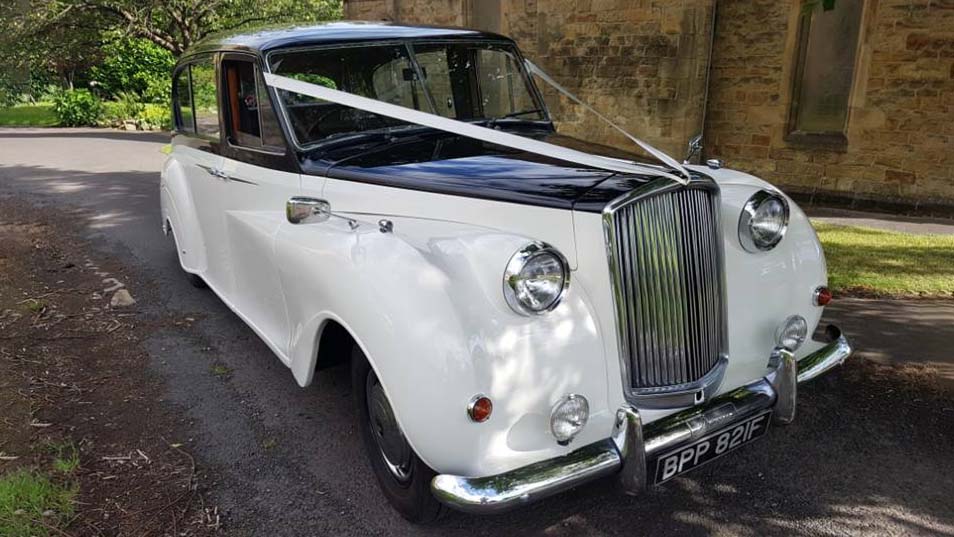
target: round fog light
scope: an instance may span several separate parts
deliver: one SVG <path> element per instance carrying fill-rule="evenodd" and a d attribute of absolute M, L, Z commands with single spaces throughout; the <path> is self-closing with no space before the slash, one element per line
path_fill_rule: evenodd
<path fill-rule="evenodd" d="M 808 325 L 806 320 L 797 314 L 789 317 L 780 325 L 776 334 L 776 344 L 792 352 L 796 351 L 804 342 L 807 336 Z"/>
<path fill-rule="evenodd" d="M 587 399 L 581 395 L 569 394 L 556 403 L 551 411 L 550 422 L 551 433 L 561 445 L 566 445 L 580 432 L 587 423 L 589 410 Z"/>

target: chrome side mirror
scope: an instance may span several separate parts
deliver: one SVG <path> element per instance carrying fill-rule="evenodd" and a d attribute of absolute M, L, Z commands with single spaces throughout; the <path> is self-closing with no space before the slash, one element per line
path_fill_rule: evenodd
<path fill-rule="evenodd" d="M 700 154 L 703 148 L 703 138 L 702 134 L 698 134 L 689 140 L 687 148 L 687 153 L 683 164 L 690 164 L 690 162 L 696 155 Z"/>
<path fill-rule="evenodd" d="M 329 220 L 332 216 L 330 203 L 326 200 L 304 197 L 291 197 L 286 204 L 286 216 L 288 221 L 293 224 L 308 224 L 325 222 Z"/>

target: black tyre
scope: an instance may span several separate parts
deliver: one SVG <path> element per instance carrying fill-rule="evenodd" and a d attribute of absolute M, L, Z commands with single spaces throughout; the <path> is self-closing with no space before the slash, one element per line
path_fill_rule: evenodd
<path fill-rule="evenodd" d="M 395 419 L 389 402 L 375 374 L 361 350 L 354 345 L 351 360 L 351 371 L 354 403 L 359 431 L 376 478 L 382 491 L 392 506 L 407 520 L 417 523 L 429 523 L 438 519 L 445 508 L 431 494 L 430 485 L 435 473 L 417 457 L 406 440 Z"/>

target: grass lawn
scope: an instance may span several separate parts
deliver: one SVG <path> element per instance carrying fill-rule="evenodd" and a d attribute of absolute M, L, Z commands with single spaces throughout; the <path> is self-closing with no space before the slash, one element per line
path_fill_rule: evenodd
<path fill-rule="evenodd" d="M 34 105 L 21 105 L 8 108 L 0 108 L 0 127 L 49 127 L 56 126 L 58 121 L 52 110 L 52 105 L 47 103 L 41 103 Z"/>
<path fill-rule="evenodd" d="M 0 535 L 7 537 L 22 537 L 58 535 L 57 527 L 73 515 L 73 500 L 76 494 L 76 489 L 62 486 L 41 475 L 22 469 L 0 477 Z"/>
<path fill-rule="evenodd" d="M 837 293 L 864 296 L 901 296 L 954 297 L 954 235 L 918 235 L 867 228 L 835 225 L 815 222 L 814 226 L 819 236 L 827 257 L 830 287 Z"/>

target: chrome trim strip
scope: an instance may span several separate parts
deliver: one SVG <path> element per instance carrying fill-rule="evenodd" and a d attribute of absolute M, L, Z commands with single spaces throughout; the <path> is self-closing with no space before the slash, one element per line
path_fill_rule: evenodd
<path fill-rule="evenodd" d="M 624 493 L 639 494 L 648 484 L 648 460 L 769 408 L 774 408 L 776 423 L 788 423 L 794 416 L 797 384 L 817 377 L 846 360 L 852 352 L 852 346 L 836 327 L 829 326 L 827 332 L 831 342 L 797 363 L 797 378 L 793 378 L 796 368 L 791 353 L 773 351 L 770 363 L 775 367 L 767 376 L 749 384 L 723 394 L 704 404 L 692 407 L 644 426 L 638 410 L 626 404 L 619 409 L 611 437 L 583 447 L 560 457 L 545 460 L 498 475 L 474 478 L 446 474 L 436 475 L 431 484 L 431 491 L 439 501 L 455 509 L 476 514 L 499 513 L 556 494 L 604 476 L 617 473 Z"/>

